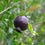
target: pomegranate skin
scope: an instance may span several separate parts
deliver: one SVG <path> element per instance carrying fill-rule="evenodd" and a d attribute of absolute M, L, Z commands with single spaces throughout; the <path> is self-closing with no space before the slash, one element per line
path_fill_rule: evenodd
<path fill-rule="evenodd" d="M 23 31 L 27 29 L 28 27 L 28 23 L 29 21 L 27 17 L 19 15 L 19 16 L 16 17 L 14 21 L 14 26 L 15 26 L 17 31 L 20 32 L 18 31 Z"/>

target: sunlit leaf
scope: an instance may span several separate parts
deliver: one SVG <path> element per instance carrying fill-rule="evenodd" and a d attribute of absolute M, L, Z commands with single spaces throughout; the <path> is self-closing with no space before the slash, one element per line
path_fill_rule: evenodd
<path fill-rule="evenodd" d="M 23 41 L 21 41 L 21 45 L 24 45 Z"/>
<path fill-rule="evenodd" d="M 38 36 L 40 35 L 36 32 L 32 31 L 32 33 Z"/>
<path fill-rule="evenodd" d="M 32 39 L 28 37 L 27 38 L 29 42 L 32 42 Z"/>
<path fill-rule="evenodd" d="M 29 37 L 27 37 L 28 41 L 28 45 L 32 45 L 32 39 Z"/>
<path fill-rule="evenodd" d="M 28 24 L 28 28 L 31 33 L 33 30 L 33 28 L 31 24 L 29 22 Z"/>
<path fill-rule="evenodd" d="M 26 15 L 30 14 L 28 13 L 30 12 L 26 12 Z"/>

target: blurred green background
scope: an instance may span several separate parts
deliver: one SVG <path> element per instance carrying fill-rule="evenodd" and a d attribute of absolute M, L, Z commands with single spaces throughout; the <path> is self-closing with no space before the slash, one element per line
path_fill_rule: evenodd
<path fill-rule="evenodd" d="M 45 45 L 45 0 L 0 0 L 0 45 Z M 30 28 L 30 29 L 27 29 L 24 32 L 20 34 L 20 33 L 16 32 L 14 29 L 15 27 L 14 27 L 13 21 L 15 19 L 15 17 L 19 16 L 19 15 L 26 16 L 29 19 L 29 22 L 30 24 L 29 25 L 28 28 Z M 31 28 L 30 27 L 31 27 Z M 32 32 L 33 31 L 33 32 Z"/>

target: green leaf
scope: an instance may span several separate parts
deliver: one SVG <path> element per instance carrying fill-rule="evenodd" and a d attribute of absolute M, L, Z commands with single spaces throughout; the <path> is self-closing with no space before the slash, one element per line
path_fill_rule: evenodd
<path fill-rule="evenodd" d="M 20 1 L 22 0 L 13 0 L 11 1 L 16 2 Z"/>
<path fill-rule="evenodd" d="M 28 24 L 28 28 L 31 33 L 33 30 L 33 28 L 31 24 L 29 22 Z"/>
<path fill-rule="evenodd" d="M 4 6 L 0 1 L 0 13 L 3 9 L 4 11 Z"/>
<path fill-rule="evenodd" d="M 13 6 L 11 9 L 17 8 L 17 6 Z"/>
<path fill-rule="evenodd" d="M 26 15 L 30 14 L 28 13 L 30 12 L 26 12 Z"/>
<path fill-rule="evenodd" d="M 7 7 L 9 3 L 8 0 L 3 0 L 4 5 Z"/>
<path fill-rule="evenodd" d="M 33 33 L 38 36 L 40 35 L 36 32 L 31 31 L 33 32 L 31 33 Z"/>
<path fill-rule="evenodd" d="M 32 39 L 28 37 L 27 36 L 28 41 L 28 45 L 32 45 Z"/>
<path fill-rule="evenodd" d="M 24 15 L 24 11 L 21 11 L 20 15 Z"/>
<path fill-rule="evenodd" d="M 32 39 L 28 37 L 27 38 L 29 42 L 32 42 Z"/>
<path fill-rule="evenodd" d="M 24 45 L 23 41 L 21 41 L 21 45 Z"/>
<path fill-rule="evenodd" d="M 28 28 L 31 33 L 35 33 L 34 34 L 39 36 L 39 34 L 33 31 L 33 28 L 31 24 L 29 22 L 28 24 Z"/>

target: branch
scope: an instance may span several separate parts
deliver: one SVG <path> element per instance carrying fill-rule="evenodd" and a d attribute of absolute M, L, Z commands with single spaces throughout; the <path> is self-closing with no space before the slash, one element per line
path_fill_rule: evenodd
<path fill-rule="evenodd" d="M 0 13 L 1 14 L 8 10 L 9 8 L 10 10 L 13 6 L 18 4 L 22 2 L 20 1 L 15 3 L 14 3 L 12 7 L 9 7 L 4 10 L 1 12 Z"/>

